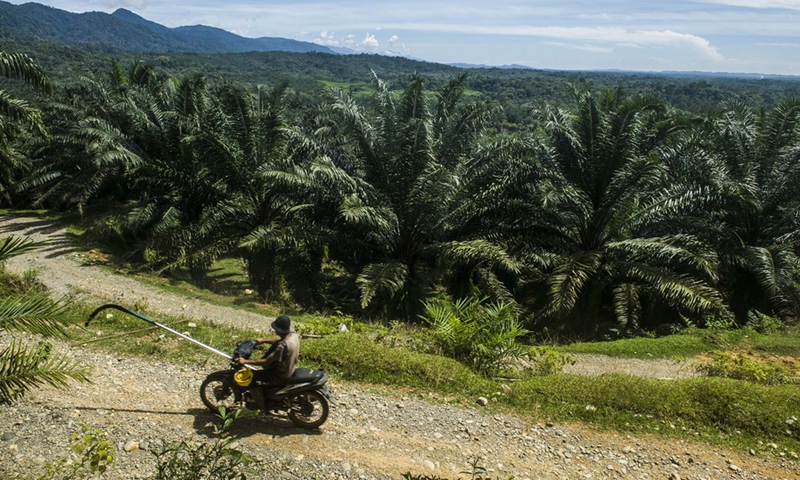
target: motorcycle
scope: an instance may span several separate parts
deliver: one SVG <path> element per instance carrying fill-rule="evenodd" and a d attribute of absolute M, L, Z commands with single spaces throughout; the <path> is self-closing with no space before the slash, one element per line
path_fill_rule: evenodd
<path fill-rule="evenodd" d="M 297 368 L 291 378 L 281 385 L 263 384 L 251 379 L 252 375 L 242 375 L 244 368 L 236 361 L 240 358 L 250 359 L 256 344 L 256 340 L 248 340 L 238 344 L 230 358 L 230 369 L 210 373 L 202 383 L 200 389 L 200 397 L 205 406 L 216 413 L 221 406 L 229 410 L 243 406 L 249 410 L 259 411 L 274 415 L 286 415 L 295 426 L 310 429 L 317 428 L 326 422 L 329 413 L 331 394 L 326 384 L 329 378 L 323 370 L 313 370 L 305 368 Z"/>
<path fill-rule="evenodd" d="M 252 380 L 252 370 L 257 369 L 251 365 L 246 365 L 244 369 L 237 361 L 239 357 L 249 359 L 257 343 L 254 339 L 239 343 L 235 348 L 232 356 L 138 313 L 115 304 L 106 304 L 97 308 L 85 322 L 85 327 L 102 310 L 110 308 L 118 310 L 133 316 L 230 360 L 230 369 L 210 373 L 201 384 L 200 395 L 203 404 L 214 412 L 218 412 L 221 406 L 229 410 L 243 407 L 275 415 L 286 415 L 293 424 L 301 428 L 314 429 L 324 424 L 328 417 L 332 395 L 326 384 L 329 378 L 323 370 L 313 370 L 305 368 L 298 368 L 287 382 L 281 385 L 265 385 Z"/>

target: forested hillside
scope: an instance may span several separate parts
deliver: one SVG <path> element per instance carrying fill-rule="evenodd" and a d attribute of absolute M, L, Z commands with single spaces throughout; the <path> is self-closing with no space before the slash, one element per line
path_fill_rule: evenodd
<path fill-rule="evenodd" d="M 320 52 L 333 53 L 329 48 L 311 43 L 282 38 L 246 38 L 215 28 L 200 26 L 169 28 L 144 19 L 126 9 L 120 9 L 112 14 L 101 12 L 73 13 L 36 3 L 14 5 L 0 0 L 0 36 L 20 41 L 41 40 L 80 47 L 114 48 L 125 51 L 146 52 L 154 51 L 161 52 L 175 51 L 205 53 L 264 51 Z"/>

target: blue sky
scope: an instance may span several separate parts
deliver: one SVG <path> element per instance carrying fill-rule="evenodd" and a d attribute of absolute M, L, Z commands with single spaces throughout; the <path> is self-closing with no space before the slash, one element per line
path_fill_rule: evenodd
<path fill-rule="evenodd" d="M 110 12 L 122 6 L 148 19 L 170 27 L 200 24 L 214 26 L 248 37 L 277 36 L 377 53 L 389 51 L 420 59 L 444 63 L 457 62 L 494 65 L 521 64 L 537 68 L 568 70 L 616 69 L 646 71 L 684 71 L 735 72 L 800 75 L 800 0 L 461 0 L 457 1 L 421 0 L 401 1 L 307 0 L 193 1 L 177 0 L 58 0 L 37 2 L 73 12 L 99 11 Z"/>

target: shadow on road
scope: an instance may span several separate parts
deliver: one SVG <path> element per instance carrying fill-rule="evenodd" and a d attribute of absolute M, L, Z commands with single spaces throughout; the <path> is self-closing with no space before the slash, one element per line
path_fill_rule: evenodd
<path fill-rule="evenodd" d="M 15 222 L 7 222 L 7 217 L 0 217 L 0 236 L 15 235 L 23 237 L 32 237 L 39 235 L 49 237 L 53 236 L 63 228 L 53 224 L 52 221 L 41 219 L 29 219 L 19 220 Z M 38 250 L 46 253 L 47 258 L 52 258 L 65 255 L 73 251 L 73 245 L 69 240 L 65 234 L 48 240 Z"/>
<path fill-rule="evenodd" d="M 296 427 L 286 418 L 245 411 L 244 415 L 234 422 L 227 433 L 238 438 L 244 438 L 259 435 L 265 435 L 275 437 L 282 437 L 294 435 L 321 435 L 322 431 L 318 429 L 305 429 Z M 221 419 L 216 415 L 207 409 L 192 409 L 188 411 L 195 414 L 194 429 L 200 434 L 210 438 L 219 436 L 215 433 L 215 426 L 221 424 Z"/>
<path fill-rule="evenodd" d="M 229 431 L 232 436 L 242 438 L 258 435 L 266 435 L 274 437 L 281 437 L 293 435 L 319 435 L 323 432 L 319 429 L 305 429 L 296 427 L 286 418 L 264 415 L 247 411 L 244 415 L 234 422 Z M 107 412 L 180 416 L 193 416 L 193 427 L 198 434 L 210 438 L 215 438 L 219 436 L 214 427 L 221 424 L 221 419 L 206 408 L 192 408 L 185 410 L 175 410 L 133 409 L 109 407 L 73 407 L 74 410 L 90 412 Z"/>

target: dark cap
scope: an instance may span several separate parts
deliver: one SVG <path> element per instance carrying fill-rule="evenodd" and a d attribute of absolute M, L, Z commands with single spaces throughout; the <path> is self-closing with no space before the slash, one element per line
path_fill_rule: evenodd
<path fill-rule="evenodd" d="M 283 315 L 278 317 L 271 325 L 272 329 L 280 336 L 286 335 L 291 332 L 291 322 L 288 316 Z"/>

